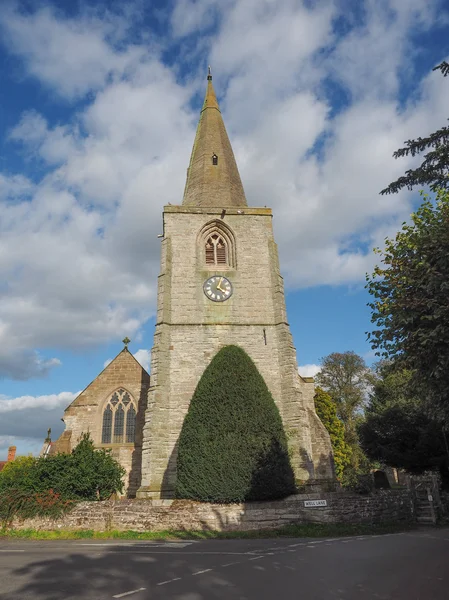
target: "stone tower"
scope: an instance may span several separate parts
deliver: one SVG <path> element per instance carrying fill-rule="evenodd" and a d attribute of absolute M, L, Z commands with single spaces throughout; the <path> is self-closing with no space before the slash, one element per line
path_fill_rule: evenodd
<path fill-rule="evenodd" d="M 149 390 L 143 437 L 142 462 L 142 483 L 137 495 L 142 498 L 172 498 L 176 480 L 177 447 L 181 428 L 197 383 L 208 364 L 221 347 L 231 344 L 241 346 L 254 361 L 270 390 L 279 409 L 288 439 L 292 465 L 298 480 L 328 479 L 333 477 L 333 462 L 329 437 L 313 408 L 314 381 L 299 377 L 294 346 L 286 315 L 283 281 L 279 267 L 277 247 L 273 237 L 271 209 L 248 207 L 232 148 L 227 134 L 209 73 L 205 100 L 202 108 L 189 166 L 182 206 L 164 206 L 161 269 L 158 282 L 157 320 L 152 353 L 151 386 Z"/>

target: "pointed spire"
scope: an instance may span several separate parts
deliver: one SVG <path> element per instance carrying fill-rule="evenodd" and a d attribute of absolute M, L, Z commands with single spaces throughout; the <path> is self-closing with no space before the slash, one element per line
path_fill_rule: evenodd
<path fill-rule="evenodd" d="M 187 179 L 184 194 L 183 205 L 203 207 L 220 207 L 247 206 L 245 195 L 231 145 L 225 128 L 212 82 L 211 70 L 209 65 L 207 80 L 207 89 L 199 121 L 187 175 Z"/>

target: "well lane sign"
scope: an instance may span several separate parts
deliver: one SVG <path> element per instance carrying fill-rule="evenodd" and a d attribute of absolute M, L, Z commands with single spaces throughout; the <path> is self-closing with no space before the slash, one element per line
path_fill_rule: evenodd
<path fill-rule="evenodd" d="M 304 506 L 307 507 L 323 507 L 327 506 L 327 500 L 307 500 L 305 501 L 304 502 Z"/>

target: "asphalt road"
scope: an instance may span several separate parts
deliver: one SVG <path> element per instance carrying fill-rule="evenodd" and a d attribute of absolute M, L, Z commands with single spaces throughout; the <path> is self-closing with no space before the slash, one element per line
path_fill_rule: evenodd
<path fill-rule="evenodd" d="M 224 540 L 164 542 L 74 541 L 0 541 L 0 600 L 107 600 L 121 598 L 128 600 L 204 600 L 225 599 L 235 600 L 332 599 L 361 600 L 366 599 L 449 600 L 449 529 L 429 529 L 399 534 L 333 539 Z"/>

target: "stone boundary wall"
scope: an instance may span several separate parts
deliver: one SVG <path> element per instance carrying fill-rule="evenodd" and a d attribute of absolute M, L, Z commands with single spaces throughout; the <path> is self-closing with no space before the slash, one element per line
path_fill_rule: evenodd
<path fill-rule="evenodd" d="M 13 528 L 21 529 L 53 530 L 57 529 L 106 531 L 111 530 L 127 531 L 200 530 L 229 531 L 277 528 L 292 523 L 364 523 L 409 522 L 414 519 L 413 506 L 409 491 L 384 491 L 365 496 L 341 493 L 311 494 L 301 494 L 277 501 L 226 505 L 200 503 L 183 500 L 123 500 L 96 502 L 84 502 L 77 505 L 72 512 L 60 519 L 36 518 L 14 523 Z M 307 508 L 303 505 L 305 500 L 327 500 L 327 506 Z"/>

